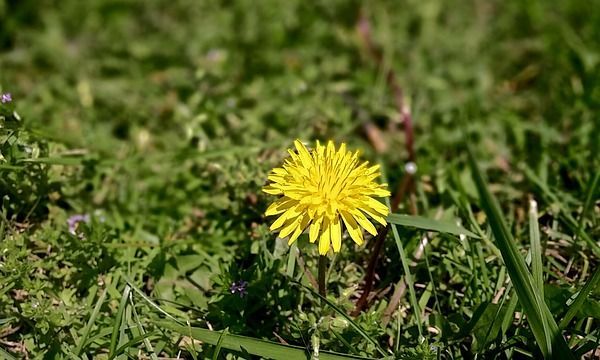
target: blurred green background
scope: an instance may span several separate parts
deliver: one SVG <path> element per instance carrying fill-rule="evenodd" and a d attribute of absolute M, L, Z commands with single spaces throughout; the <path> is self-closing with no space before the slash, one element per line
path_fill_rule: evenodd
<path fill-rule="evenodd" d="M 0 92 L 12 94 L 13 102 L 5 106 L 6 115 L 16 110 L 22 119 L 17 137 L 1 133 L 0 188 L 4 218 L 0 277 L 0 345 L 16 358 L 67 358 L 71 354 L 106 359 L 127 278 L 168 310 L 200 326 L 307 347 L 316 333 L 323 349 L 374 356 L 374 347 L 331 313 L 323 318 L 318 301 L 291 285 L 286 275 L 287 247 L 274 239 L 262 214 L 270 199 L 259 191 L 269 170 L 281 162 L 294 139 L 345 141 L 370 161 L 382 163 L 393 193 L 402 178 L 407 157 L 402 123 L 385 78 L 390 68 L 396 73 L 412 113 L 418 171 L 413 196 L 419 215 L 487 228 L 465 160 L 464 146 L 467 141 L 474 147 L 517 239 L 526 247 L 528 199 L 537 199 L 545 251 L 544 261 L 550 307 L 559 314 L 567 297 L 578 289 L 598 263 L 598 257 L 578 234 L 582 229 L 593 242 L 600 234 L 597 190 L 592 184 L 600 166 L 600 1 L 454 1 L 414 0 L 392 1 L 277 1 L 107 0 L 69 1 L 0 0 Z M 507 273 L 491 243 L 482 242 L 474 250 L 454 236 L 434 236 L 425 257 L 411 265 L 426 323 L 425 346 L 420 340 L 405 298 L 391 323 L 383 328 L 379 322 L 402 271 L 393 239 L 388 239 L 377 271 L 376 294 L 370 310 L 354 320 L 396 356 L 459 358 L 508 356 L 501 343 L 514 338 L 509 347 L 525 358 L 540 355 L 524 322 L 516 321 L 496 330 L 488 322 L 505 308 L 497 305 L 466 333 L 456 332 L 503 288 Z M 152 333 L 155 354 L 207 358 L 214 354 L 215 347 L 192 343 L 153 325 L 159 314 L 138 296 L 127 309 L 131 327 L 119 336 L 120 345 L 140 335 L 142 325 Z M 345 243 L 330 272 L 330 290 L 339 307 L 351 312 L 371 249 Z M 574 331 L 597 340 L 600 303 L 594 294 Z M 373 40 L 383 53 L 382 67 L 373 61 L 356 29 L 360 14 L 370 21 Z M 401 232 L 408 253 L 413 255 L 422 234 L 411 228 Z M 69 234 L 67 219 L 74 214 L 90 214 L 90 222 L 79 226 L 80 235 Z M 139 341 L 121 350 L 122 357 L 153 353 Z M 229 286 L 239 280 L 249 281 L 247 297 L 231 296 Z M 309 269 L 314 269 L 316 251 L 303 240 L 299 242 Z M 103 289 L 108 289 L 92 327 L 85 329 Z M 374 150 L 373 131 L 383 149 Z M 402 203 L 399 212 L 407 213 L 407 203 Z"/>

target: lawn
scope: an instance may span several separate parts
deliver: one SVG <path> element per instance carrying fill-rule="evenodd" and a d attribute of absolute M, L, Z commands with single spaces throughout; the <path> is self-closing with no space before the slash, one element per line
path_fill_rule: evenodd
<path fill-rule="evenodd" d="M 0 359 L 540 359 L 600 359 L 600 7 L 600 1 L 480 0 L 445 2 L 434 0 L 370 1 L 78 0 L 0 0 Z M 343 144 L 371 166 L 380 164 L 374 186 L 385 184 L 374 203 L 392 212 L 373 222 L 376 232 L 352 230 L 345 218 L 324 218 L 334 234 L 341 229 L 341 249 L 334 240 L 326 256 L 307 228 L 290 228 L 286 237 L 270 229 L 277 218 L 266 209 L 282 195 L 268 189 L 279 175 L 270 171 L 298 157 L 296 139 L 305 144 L 313 160 L 319 156 L 317 142 Z M 348 180 L 330 173 L 331 197 L 341 193 L 334 185 Z M 374 188 L 361 188 L 353 196 L 362 197 Z M 314 176 L 297 185 L 305 191 Z"/>

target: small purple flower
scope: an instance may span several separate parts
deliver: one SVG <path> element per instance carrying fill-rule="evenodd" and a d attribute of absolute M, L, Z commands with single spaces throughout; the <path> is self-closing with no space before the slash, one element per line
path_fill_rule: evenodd
<path fill-rule="evenodd" d="M 91 217 L 87 214 L 76 214 L 71 216 L 70 216 L 67 220 L 69 231 L 71 234 L 76 235 L 77 225 L 81 222 L 89 223 Z"/>
<path fill-rule="evenodd" d="M 4 93 L 0 95 L 0 102 L 4 104 L 4 103 L 8 103 L 12 101 L 12 97 L 10 93 Z"/>
<path fill-rule="evenodd" d="M 240 281 L 232 283 L 229 290 L 230 290 L 231 294 L 238 294 L 242 299 L 247 293 L 247 288 L 248 282 L 244 281 L 245 280 L 240 280 Z"/>

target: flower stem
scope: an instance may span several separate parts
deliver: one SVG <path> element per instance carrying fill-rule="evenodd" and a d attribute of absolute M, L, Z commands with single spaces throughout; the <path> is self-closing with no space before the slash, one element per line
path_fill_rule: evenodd
<path fill-rule="evenodd" d="M 323 297 L 326 297 L 326 282 L 325 282 L 327 263 L 327 256 L 323 255 L 319 255 L 318 266 L 318 290 L 319 294 Z"/>

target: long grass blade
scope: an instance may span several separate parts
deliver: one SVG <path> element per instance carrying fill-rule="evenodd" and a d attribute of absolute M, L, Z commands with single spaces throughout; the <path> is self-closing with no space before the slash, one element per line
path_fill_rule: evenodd
<path fill-rule="evenodd" d="M 85 159 L 78 157 L 42 157 L 38 158 L 22 159 L 17 163 L 41 163 L 50 165 L 54 165 L 75 166 L 80 165 Z"/>
<path fill-rule="evenodd" d="M 196 344 L 194 341 L 190 341 L 187 345 L 186 343 L 185 346 L 188 350 L 194 360 L 197 360 L 197 354 L 198 350 L 196 348 Z M 191 326 L 189 322 L 188 320 L 186 326 L 187 331 L 187 335 L 190 339 L 194 339 L 191 333 Z M 216 344 L 219 346 L 219 343 Z"/>
<path fill-rule="evenodd" d="M 109 357 L 113 355 L 117 347 L 117 342 L 120 329 L 124 314 L 124 311 L 127 306 L 127 301 L 130 295 L 131 289 L 130 285 L 126 285 L 122 295 L 113 326 L 113 329 L 111 337 L 111 341 L 109 349 Z"/>
<path fill-rule="evenodd" d="M 535 286 L 541 295 L 542 300 L 544 297 L 543 293 L 544 291 L 543 269 L 542 258 L 542 248 L 540 236 L 538 220 L 537 203 L 534 199 L 530 201 L 529 218 L 529 229 L 531 252 L 531 266 L 534 283 Z"/>
<path fill-rule="evenodd" d="M 597 193 L 597 189 L 600 183 L 600 171 L 598 171 L 591 181 L 587 191 L 585 200 L 581 215 L 579 220 L 578 227 L 578 233 L 581 233 L 583 230 L 583 226 L 586 218 L 591 208 L 591 204 L 592 204 L 594 199 L 595 199 L 594 195 Z"/>
<path fill-rule="evenodd" d="M 79 356 L 81 353 L 95 321 L 99 314 L 102 305 L 106 296 L 107 288 L 105 288 L 98 299 L 90 317 L 83 331 L 82 337 L 80 339 L 75 351 L 75 355 Z"/>
<path fill-rule="evenodd" d="M 182 335 L 186 335 L 190 333 L 194 339 L 202 341 L 208 344 L 215 345 L 222 339 L 221 344 L 222 348 L 238 352 L 246 353 L 272 359 L 301 360 L 305 360 L 309 358 L 309 352 L 303 347 L 280 344 L 274 342 L 242 336 L 230 334 L 223 335 L 222 332 L 195 327 L 189 327 L 181 325 L 165 320 L 155 322 L 159 327 L 171 330 Z M 321 351 L 319 353 L 319 360 L 337 360 L 360 359 L 369 359 L 364 357 Z"/>
<path fill-rule="evenodd" d="M 583 305 L 589 294 L 597 288 L 600 283 L 600 267 L 597 267 L 592 275 L 583 287 L 579 292 L 569 307 L 567 312 L 565 316 L 561 321 L 559 325 L 560 328 L 563 329 L 567 326 Z"/>
<path fill-rule="evenodd" d="M 421 318 L 421 312 L 419 304 L 417 300 L 416 293 L 414 287 L 414 283 L 410 269 L 408 265 L 408 259 L 406 255 L 405 251 L 396 226 L 392 224 L 391 227 L 394 238 L 399 252 L 400 258 L 405 276 L 405 281 L 407 285 L 409 292 L 409 299 L 414 313 L 418 331 L 420 336 L 424 335 L 423 334 Z"/>
<path fill-rule="evenodd" d="M 164 310 L 159 306 L 151 299 L 139 289 L 135 286 L 131 280 L 126 277 L 125 278 L 130 287 L 148 303 L 149 305 L 157 310 L 168 318 L 178 323 L 182 323 L 180 321 Z"/>
<path fill-rule="evenodd" d="M 416 227 L 422 229 L 440 231 L 439 229 L 452 230 L 450 231 L 456 230 L 457 226 L 453 224 L 449 225 L 440 225 L 439 221 L 429 219 L 416 216 L 392 214 L 387 218 L 391 217 L 390 221 L 391 225 L 390 225 L 395 242 L 399 252 L 400 259 L 403 269 L 405 275 L 404 279 L 409 291 L 409 300 L 412 306 L 418 331 L 421 338 L 423 334 L 421 316 L 421 312 L 414 287 L 414 282 L 408 264 L 409 264 L 403 244 L 400 238 L 396 224 Z M 386 197 L 386 204 L 389 209 L 390 207 L 390 201 Z M 381 177 L 386 178 L 386 174 L 384 172 Z M 464 232 L 459 231 L 457 235 L 459 235 Z"/>
<path fill-rule="evenodd" d="M 560 204 L 563 204 L 558 197 L 553 193 L 547 185 L 543 182 L 528 168 L 524 166 L 523 172 L 530 181 L 531 181 L 542 191 L 543 195 L 548 201 L 559 205 L 560 212 L 559 213 L 559 217 L 566 226 L 578 237 L 584 240 L 590 247 L 592 251 L 596 256 L 600 256 L 600 246 L 585 232 L 579 228 L 579 224 L 566 208 Z"/>
<path fill-rule="evenodd" d="M 158 331 L 154 331 L 154 332 L 145 333 L 145 334 L 135 337 L 134 338 L 118 347 L 113 355 L 108 358 L 108 360 L 113 360 L 114 358 L 122 353 L 127 349 L 143 342 L 150 339 L 161 336 L 161 335 Z"/>
<path fill-rule="evenodd" d="M 147 350 L 150 354 L 150 358 L 153 360 L 158 360 L 158 357 L 155 352 L 152 345 L 151 344 L 149 338 L 147 337 L 147 333 L 144 328 L 139 317 L 132 298 L 129 298 L 133 315 L 134 315 L 134 320 L 140 333 L 140 335 L 144 337 L 143 341 Z"/>
<path fill-rule="evenodd" d="M 475 238 L 479 238 L 478 235 L 451 222 L 430 219 L 425 217 L 400 214 L 395 213 L 388 215 L 387 220 L 392 224 L 416 228 L 430 231 L 434 231 L 442 233 L 447 233 L 457 235 L 463 235 Z"/>
<path fill-rule="evenodd" d="M 220 332 L 221 334 L 219 337 L 219 338 L 215 347 L 215 350 L 213 355 L 212 360 L 218 360 L 222 345 L 223 340 L 228 333 L 228 329 L 227 328 Z"/>
<path fill-rule="evenodd" d="M 533 278 L 527 269 L 524 259 L 519 252 L 515 242 L 504 220 L 497 201 L 489 190 L 484 176 L 477 164 L 470 147 L 468 147 L 469 162 L 476 187 L 480 197 L 480 203 L 487 217 L 497 245 L 502 255 L 503 260 L 520 302 L 539 347 L 544 357 L 548 359 L 574 359 L 574 358 L 546 304 L 539 294 L 535 289 Z"/>

